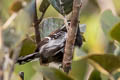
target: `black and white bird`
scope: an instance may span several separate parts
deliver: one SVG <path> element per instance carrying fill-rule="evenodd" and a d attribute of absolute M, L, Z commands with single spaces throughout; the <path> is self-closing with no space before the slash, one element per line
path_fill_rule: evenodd
<path fill-rule="evenodd" d="M 58 29 L 53 32 L 47 37 L 46 37 L 42 40 L 40 42 L 35 51 L 35 53 L 22 57 L 18 58 L 17 63 L 22 64 L 23 64 L 38 58 L 40 59 L 40 63 L 42 64 L 46 64 L 51 62 L 55 62 L 57 63 L 62 62 L 64 52 L 65 44 L 67 36 L 67 30 L 64 24 L 60 29 Z M 75 42 L 75 46 L 81 47 L 83 41 L 82 36 L 81 37 L 79 26 L 78 28 Z"/>

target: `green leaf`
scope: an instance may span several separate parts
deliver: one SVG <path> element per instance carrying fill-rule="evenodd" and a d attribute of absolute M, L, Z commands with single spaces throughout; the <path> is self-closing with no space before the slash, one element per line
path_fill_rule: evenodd
<path fill-rule="evenodd" d="M 45 37 L 47 37 L 49 34 L 62 26 L 64 22 L 64 20 L 59 18 L 46 18 L 48 19 L 44 19 L 40 25 L 40 33 L 42 38 Z"/>
<path fill-rule="evenodd" d="M 64 20 L 60 18 L 47 18 L 43 20 L 40 25 L 40 31 L 39 29 L 41 36 L 41 38 L 47 37 L 50 33 L 63 26 L 64 22 Z M 81 32 L 85 32 L 86 26 L 85 24 L 80 24 L 80 26 Z"/>
<path fill-rule="evenodd" d="M 93 70 L 93 71 L 89 77 L 89 80 L 102 80 L 101 77 L 100 71 L 99 73 L 97 70 Z"/>
<path fill-rule="evenodd" d="M 74 80 L 66 74 L 59 70 L 54 68 L 51 68 L 40 66 L 39 71 L 43 73 L 43 75 L 49 79 L 50 80 Z"/>
<path fill-rule="evenodd" d="M 87 62 L 86 60 L 76 60 L 78 61 L 73 61 L 72 63 L 72 67 L 71 76 L 76 80 L 84 80 L 86 76 L 87 68 L 88 67 Z"/>
<path fill-rule="evenodd" d="M 114 26 L 110 31 L 110 34 L 113 39 L 118 41 L 120 44 L 120 22 Z"/>
<path fill-rule="evenodd" d="M 110 54 L 95 54 L 88 57 L 88 59 L 94 61 L 94 63 L 92 63 L 101 73 L 103 69 L 106 70 L 107 72 L 111 73 L 113 72 L 119 68 L 120 68 L 120 56 L 110 55 Z M 99 66 L 96 66 L 96 62 Z M 102 67 L 100 68 L 100 67 Z M 102 68 L 102 69 L 101 69 Z M 104 72 L 103 73 L 104 73 Z"/>
<path fill-rule="evenodd" d="M 24 56 L 30 54 L 34 52 L 36 48 L 36 46 L 35 42 L 34 42 L 31 40 L 27 38 L 22 41 L 22 46 L 20 52 L 20 56 Z"/>
<path fill-rule="evenodd" d="M 73 6 L 73 0 L 48 0 L 50 3 L 58 12 L 61 13 L 63 16 L 64 14 L 69 14 L 72 11 L 72 6 Z M 62 5 L 60 4 L 60 1 L 62 1 Z M 62 7 L 64 7 L 62 8 Z M 64 8 L 64 9 L 63 9 Z M 63 13 L 64 12 L 64 13 Z"/>
<path fill-rule="evenodd" d="M 42 1 L 39 8 L 40 12 L 45 12 L 48 7 L 49 7 L 50 3 L 49 4 L 48 0 L 42 0 Z"/>
<path fill-rule="evenodd" d="M 120 18 L 113 15 L 112 12 L 113 11 L 107 10 L 106 11 L 105 10 L 101 16 L 101 20 L 100 20 L 103 31 L 106 37 L 110 40 L 111 40 L 111 38 L 109 34 L 109 32 L 114 25 L 120 21 Z"/>
<path fill-rule="evenodd" d="M 19 65 L 17 63 L 15 66 L 15 73 L 18 74 L 19 74 L 19 72 L 23 71 L 25 73 L 24 78 L 24 80 L 32 80 L 32 78 L 35 74 L 36 72 L 33 67 L 34 66 L 38 66 L 35 64 L 39 64 L 39 61 L 38 63 L 36 62 L 31 62 L 23 65 Z M 16 80 L 18 80 L 17 78 Z"/>

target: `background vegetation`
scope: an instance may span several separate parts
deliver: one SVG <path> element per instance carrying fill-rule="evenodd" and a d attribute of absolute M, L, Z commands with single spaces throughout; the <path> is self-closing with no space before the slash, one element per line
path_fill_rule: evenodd
<path fill-rule="evenodd" d="M 68 75 L 57 69 L 53 68 L 44 67 L 39 65 L 39 61 L 27 63 L 28 64 L 21 65 L 15 64 L 15 70 L 13 72 L 12 79 L 10 80 L 20 80 L 19 76 L 19 72 L 23 71 L 25 76 L 25 80 L 42 80 L 42 72 L 48 79 L 53 80 L 85 80 L 87 79 L 92 80 L 109 80 L 107 79 L 115 80 L 119 80 L 120 78 L 120 69 L 119 71 L 120 65 L 120 30 L 120 0 L 88 0 L 84 0 L 83 2 L 82 9 L 80 15 L 80 24 L 86 24 L 86 30 L 84 33 L 85 42 L 84 43 L 80 49 L 76 47 L 74 53 L 74 55 L 72 65 L 72 69 Z M 6 79 L 4 80 L 8 80 L 11 69 L 11 66 L 14 66 L 13 62 L 12 62 L 14 59 L 14 55 L 12 58 L 12 60 L 7 60 L 10 58 L 6 58 L 13 55 L 8 54 L 12 53 L 16 56 L 15 54 L 19 53 L 21 57 L 22 56 L 29 54 L 34 52 L 36 46 L 35 44 L 34 33 L 34 29 L 32 26 L 33 19 L 35 14 L 34 11 L 35 8 L 34 5 L 35 0 L 0 0 L 0 73 L 2 73 L 2 68 L 3 64 L 5 67 L 4 72 Z M 42 29 L 40 28 L 42 38 L 46 36 L 51 32 L 58 28 L 59 27 L 63 24 L 63 18 L 61 14 L 54 8 L 55 6 L 50 5 L 47 10 L 45 14 L 44 19 L 39 26 L 42 26 Z M 42 13 L 39 10 L 40 5 L 42 1 L 43 0 L 37 0 L 37 9 L 38 17 L 40 17 Z M 8 62 L 8 64 L 2 63 L 4 61 L 2 61 L 5 55 L 6 57 L 4 62 Z M 9 20 L 11 21 L 9 25 L 4 24 Z"/>

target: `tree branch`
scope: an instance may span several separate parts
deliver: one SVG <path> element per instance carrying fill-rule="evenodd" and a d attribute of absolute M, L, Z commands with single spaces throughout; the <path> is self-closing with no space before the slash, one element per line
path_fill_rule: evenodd
<path fill-rule="evenodd" d="M 42 20 L 44 16 L 46 11 L 50 4 L 47 3 L 44 9 L 41 10 L 41 8 L 44 4 L 44 2 L 45 0 L 41 3 L 40 8 L 40 12 L 42 12 L 42 14 L 40 18 L 41 19 L 38 19 L 36 5 L 36 0 L 35 1 L 35 11 L 34 22 L 35 34 L 37 46 L 41 40 L 39 28 L 39 25 Z"/>
<path fill-rule="evenodd" d="M 65 47 L 65 51 L 63 61 L 63 68 L 64 72 L 68 73 L 71 67 L 71 65 L 73 54 L 74 45 L 76 37 L 77 30 L 78 26 L 78 22 L 79 14 L 81 6 L 81 0 L 74 0 L 73 3 L 73 9 L 72 13 L 71 24 L 68 31 L 68 34 Z"/>
<path fill-rule="evenodd" d="M 34 20 L 34 24 L 33 24 L 35 29 L 35 33 L 36 43 L 38 44 L 41 40 L 40 36 L 39 25 L 37 13 L 36 4 L 36 0 L 35 1 L 35 11 Z"/>

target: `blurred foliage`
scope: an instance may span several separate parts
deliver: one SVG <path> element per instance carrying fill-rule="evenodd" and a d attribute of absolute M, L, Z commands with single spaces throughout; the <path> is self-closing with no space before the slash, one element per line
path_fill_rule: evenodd
<path fill-rule="evenodd" d="M 116 53 L 120 53 L 120 4 L 120 0 L 113 0 L 118 16 L 113 15 L 111 11 L 107 10 L 102 13 L 101 12 L 97 4 L 96 0 L 85 0 L 87 1 L 83 7 L 81 11 L 80 18 L 80 22 L 81 24 L 85 24 L 87 25 L 86 30 L 87 31 L 83 34 L 86 40 L 81 48 L 75 48 L 73 60 L 72 65 L 72 70 L 71 70 L 69 75 L 68 75 L 60 70 L 54 68 L 50 68 L 42 66 L 39 65 L 39 62 L 32 62 L 22 65 L 15 65 L 15 70 L 13 74 L 19 80 L 18 73 L 22 70 L 25 74 L 25 80 L 42 80 L 41 72 L 44 76 L 50 80 L 87 80 L 85 79 L 92 80 L 108 80 L 112 78 L 116 78 L 114 79 L 117 80 L 120 76 L 119 67 L 120 69 L 120 56 Z M 35 13 L 34 14 L 35 8 L 35 0 L 17 0 L 19 1 L 13 0 L 0 0 L 0 28 L 15 12 L 17 16 L 7 28 L 3 30 L 2 36 L 3 40 L 3 44 L 4 48 L 3 51 L 7 51 L 8 52 L 12 50 L 16 50 L 21 44 L 20 55 L 20 56 L 24 56 L 26 55 L 34 52 L 36 45 L 34 42 L 34 38 L 30 35 L 34 35 L 34 31 L 32 27 L 32 24 Z M 37 4 L 37 9 L 38 17 L 42 16 L 41 15 L 41 12 L 44 12 L 45 8 L 47 8 L 46 6 L 49 6 L 45 14 L 43 21 L 40 24 L 40 30 L 42 38 L 46 37 L 47 36 L 53 31 L 61 27 L 64 22 L 60 14 L 64 15 L 63 13 L 63 9 L 61 8 L 64 8 L 65 14 L 67 14 L 71 12 L 72 8 L 72 1 L 74 0 L 60 0 L 64 3 L 61 7 L 59 0 L 55 1 L 56 0 L 36 0 L 40 3 Z M 116 45 L 118 47 L 114 49 L 107 48 L 109 47 L 110 47 L 109 42 L 111 42 L 112 40 L 112 46 Z M 107 49 L 112 53 L 112 55 L 110 54 L 105 51 Z M 33 67 L 38 66 L 37 70 Z M 93 66 L 90 69 L 89 66 Z M 27 37 L 26 34 L 29 36 L 31 37 Z M 52 18 L 47 18 L 50 17 Z M 35 76 L 38 75 L 40 76 Z"/>
<path fill-rule="evenodd" d="M 34 12 L 33 9 L 34 11 L 34 7 L 33 4 L 34 6 L 34 1 L 32 1 L 28 6 L 23 9 L 19 11 L 17 15 L 18 15 L 14 21 L 12 25 L 11 23 L 11 25 L 8 29 L 4 30 L 3 35 L 4 40 L 4 44 L 8 47 L 12 48 L 19 44 L 23 39 L 28 31 L 30 29 L 28 28 L 32 26 L 33 16 L 34 16 Z M 26 21 L 23 20 L 27 19 L 26 20 Z"/>
<path fill-rule="evenodd" d="M 98 64 L 110 73 L 111 73 L 118 69 L 120 66 L 119 61 L 120 63 L 120 57 L 118 56 L 111 55 L 105 54 L 101 55 L 92 55 L 87 58 L 91 60 L 92 60 Z M 112 61 L 112 59 L 113 59 L 113 60 Z M 101 69 L 101 71 L 102 71 L 102 70 Z"/>
<path fill-rule="evenodd" d="M 89 52 L 94 52 L 99 53 L 102 52 L 100 53 L 104 52 L 104 47 L 102 47 L 103 43 L 102 45 L 102 38 L 99 37 L 103 34 L 99 34 L 101 33 L 101 30 L 99 22 L 100 14 L 98 12 L 95 14 L 91 14 L 91 16 L 89 16 L 89 17 L 85 22 L 85 23 L 87 26 L 85 36 L 86 41 L 85 44 L 85 49 L 86 47 Z"/>
<path fill-rule="evenodd" d="M 88 65 L 86 60 L 79 60 L 77 61 L 73 61 L 72 64 L 72 68 L 71 73 L 70 73 L 72 77 L 76 80 L 84 80 L 86 76 L 87 70 Z"/>
<path fill-rule="evenodd" d="M 33 69 L 33 65 L 37 65 L 39 63 L 35 62 L 30 62 L 32 63 L 28 63 L 24 65 L 19 66 L 21 65 L 16 64 L 15 71 L 17 75 L 20 71 L 23 71 L 24 73 L 25 78 L 23 79 L 27 80 L 31 80 L 31 79 L 35 74 L 35 69 Z"/>
<path fill-rule="evenodd" d="M 9 1 L 11 0 L 1 0 L 0 3 L 0 19 L 3 19 L 0 21 L 5 22 L 9 17 L 9 6 L 12 4 L 13 0 Z"/>
<path fill-rule="evenodd" d="M 32 54 L 35 50 L 36 49 L 36 45 L 35 42 L 31 40 L 31 39 L 34 39 L 30 37 L 30 38 L 27 38 L 23 40 L 23 42 L 22 42 L 22 46 L 20 51 L 20 56 L 25 56 L 25 55 Z M 33 36 L 34 37 L 34 36 Z M 30 38 L 31 38 L 31 39 Z"/>
<path fill-rule="evenodd" d="M 106 11 L 102 14 L 101 19 L 101 25 L 105 34 L 107 38 L 111 40 L 111 37 L 109 36 L 109 32 L 114 25 L 120 21 L 120 18 L 113 15 L 111 11 L 109 10 L 107 11 Z"/>
<path fill-rule="evenodd" d="M 13 12 L 18 12 L 22 7 L 23 9 L 22 1 L 20 0 L 16 0 L 18 1 L 14 1 L 10 8 L 11 15 Z"/>
<path fill-rule="evenodd" d="M 102 80 L 100 74 L 100 72 L 96 70 L 93 70 L 89 78 L 89 80 Z"/>
<path fill-rule="evenodd" d="M 39 71 L 43 73 L 44 76 L 45 74 L 45 78 L 46 77 L 50 80 L 74 80 L 72 78 L 66 75 L 66 74 L 59 70 L 54 68 L 42 67 L 42 65 L 39 69 Z"/>
<path fill-rule="evenodd" d="M 113 1 L 115 5 L 116 11 L 120 17 L 120 7 L 119 9 L 120 5 L 119 2 L 120 4 L 120 0 L 113 0 Z"/>
<path fill-rule="evenodd" d="M 117 34 L 120 34 L 120 30 L 119 32 L 120 28 L 120 22 L 114 26 L 111 30 L 110 33 L 112 38 L 118 41 L 119 43 L 120 41 L 120 36 Z"/>

